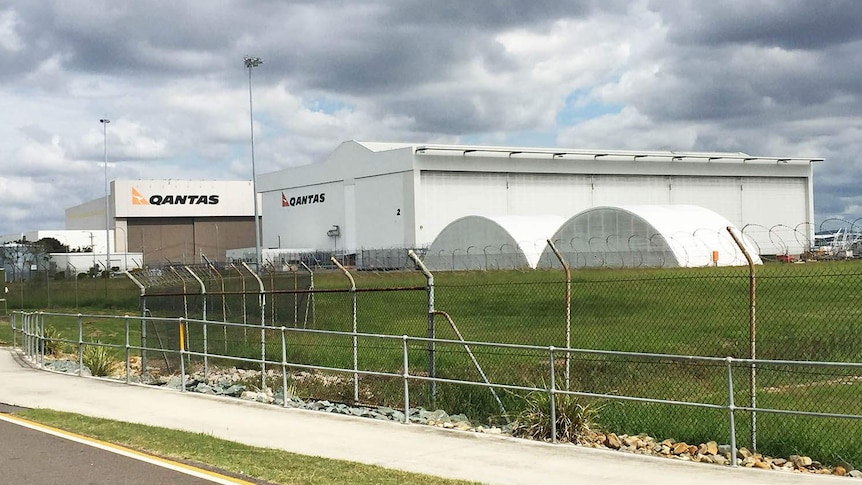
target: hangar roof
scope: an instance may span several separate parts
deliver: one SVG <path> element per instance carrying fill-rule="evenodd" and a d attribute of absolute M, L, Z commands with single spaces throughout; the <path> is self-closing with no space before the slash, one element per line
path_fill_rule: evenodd
<path fill-rule="evenodd" d="M 741 152 L 708 152 L 600 150 L 462 145 L 364 142 L 350 140 L 342 143 L 321 162 L 288 168 L 268 174 L 258 175 L 257 186 L 260 193 L 316 185 L 374 176 L 415 171 L 443 171 L 501 173 L 587 174 L 591 175 L 612 174 L 722 176 L 811 177 L 811 163 L 824 160 L 816 157 L 782 157 L 754 156 Z"/>
<path fill-rule="evenodd" d="M 448 155 L 459 152 L 464 156 L 489 156 L 498 157 L 504 155 L 510 158 L 516 157 L 529 158 L 543 157 L 558 158 L 622 158 L 634 160 L 669 160 L 676 161 L 687 160 L 751 162 L 762 161 L 780 163 L 807 163 L 824 161 L 820 157 L 795 157 L 753 156 L 743 152 L 705 152 L 683 151 L 617 150 L 605 150 L 493 146 L 469 145 L 417 144 L 355 141 L 372 152 L 380 152 L 407 148 L 411 148 L 416 154 L 427 155 Z"/>

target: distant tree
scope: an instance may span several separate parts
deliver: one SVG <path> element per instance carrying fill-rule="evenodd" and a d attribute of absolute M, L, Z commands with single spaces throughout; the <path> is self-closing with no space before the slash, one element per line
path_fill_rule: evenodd
<path fill-rule="evenodd" d="M 35 244 L 40 247 L 41 250 L 47 253 L 68 253 L 69 249 L 68 245 L 63 244 L 55 238 L 49 237 L 40 239 Z"/>
<path fill-rule="evenodd" d="M 13 280 L 19 280 L 23 278 L 23 262 L 26 256 L 29 252 L 28 243 L 24 240 L 3 244 L 0 248 L 0 263 L 12 270 Z"/>

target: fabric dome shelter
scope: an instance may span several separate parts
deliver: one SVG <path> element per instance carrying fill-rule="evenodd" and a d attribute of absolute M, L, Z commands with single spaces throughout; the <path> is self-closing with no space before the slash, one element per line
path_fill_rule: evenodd
<path fill-rule="evenodd" d="M 423 262 L 431 271 L 452 270 L 477 270 L 535 268 L 544 249 L 547 245 L 547 240 L 566 221 L 563 217 L 551 215 L 539 216 L 508 216 L 488 217 L 472 215 L 457 219 L 446 226 L 434 240 L 427 251 Z"/>
<path fill-rule="evenodd" d="M 747 251 L 756 264 L 762 264 L 755 245 L 744 239 L 740 232 L 724 217 L 708 209 L 691 205 L 639 205 L 635 206 L 607 206 L 588 209 L 574 216 L 564 223 L 551 239 L 571 267 L 690 267 L 747 265 L 747 261 L 727 231 L 728 226 L 743 241 Z M 560 268 L 560 264 L 549 246 L 541 256 L 538 268 Z"/>

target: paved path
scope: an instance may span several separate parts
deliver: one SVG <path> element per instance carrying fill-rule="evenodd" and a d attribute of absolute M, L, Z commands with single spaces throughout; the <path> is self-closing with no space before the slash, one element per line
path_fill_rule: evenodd
<path fill-rule="evenodd" d="M 211 473 L 175 462 L 147 457 L 140 460 L 139 453 L 123 448 L 99 443 L 74 435 L 59 436 L 50 429 L 44 430 L 24 420 L 0 414 L 0 440 L 3 444 L 3 450 L 0 454 L 0 469 L 2 473 L 2 483 L 37 485 L 84 484 L 95 485 L 145 485 L 162 484 L 185 485 L 213 485 L 213 480 L 194 475 L 206 475 Z M 225 477 L 214 477 L 218 483 L 226 484 L 247 482 L 235 482 Z M 0 412 L 12 411 L 5 406 L 0 406 Z"/>
<path fill-rule="evenodd" d="M 17 351 L 0 348 L 0 402 L 21 406 L 47 408 L 105 418 L 203 433 L 249 445 L 276 448 L 302 454 L 354 461 L 427 474 L 499 484 L 536 484 L 609 483 L 679 485 L 723 485 L 729 483 L 748 485 L 782 484 L 789 485 L 848 484 L 848 478 L 725 467 L 572 446 L 565 444 L 555 445 L 511 438 L 389 422 L 294 409 L 205 395 L 52 373 L 29 368 L 16 359 Z"/>

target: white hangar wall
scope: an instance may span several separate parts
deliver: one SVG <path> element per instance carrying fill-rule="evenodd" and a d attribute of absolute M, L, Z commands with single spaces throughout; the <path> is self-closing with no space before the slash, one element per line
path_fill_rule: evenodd
<path fill-rule="evenodd" d="M 821 159 L 753 157 L 742 153 L 596 151 L 440 145 L 429 146 L 348 141 L 342 144 L 322 162 L 259 176 L 258 187 L 263 195 L 264 247 L 337 249 L 351 251 L 367 248 L 427 247 L 447 225 L 458 218 L 475 215 L 484 217 L 554 215 L 567 218 L 595 206 L 690 204 L 700 206 L 720 214 L 752 238 L 763 254 L 801 251 L 813 233 L 812 163 Z M 316 193 L 325 193 L 325 202 L 283 207 L 281 199 Z M 338 225 L 338 236 L 330 235 L 334 225 Z"/>
<path fill-rule="evenodd" d="M 291 168 L 259 177 L 257 183 L 262 196 L 263 235 L 262 244 L 265 248 L 314 248 L 320 250 L 344 250 L 351 251 L 361 248 L 399 248 L 415 246 L 414 188 L 417 182 L 413 166 L 413 148 L 402 144 L 360 144 L 356 142 L 344 142 L 322 162 Z M 291 204 L 291 200 L 310 194 L 324 194 L 325 198 L 323 202 Z"/>
<path fill-rule="evenodd" d="M 803 177 L 772 178 L 764 177 L 723 177 L 607 175 L 600 176 L 580 175 L 489 174 L 422 172 L 422 206 L 429 208 L 419 218 L 425 222 L 424 235 L 439 233 L 451 220 L 470 215 L 493 217 L 508 215 L 554 214 L 566 218 L 592 207 L 610 205 L 698 205 L 722 215 L 739 228 L 747 227 L 745 232 L 765 254 L 801 253 L 811 235 L 808 187 L 808 179 Z"/>

